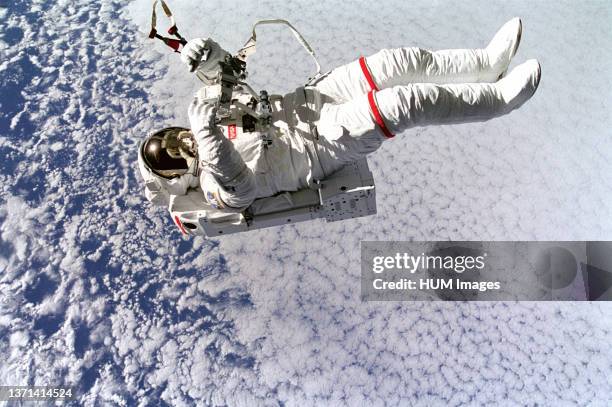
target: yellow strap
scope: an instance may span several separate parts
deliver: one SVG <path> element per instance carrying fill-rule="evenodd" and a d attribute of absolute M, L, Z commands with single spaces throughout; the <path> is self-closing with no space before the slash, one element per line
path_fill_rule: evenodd
<path fill-rule="evenodd" d="M 162 8 L 165 14 L 171 21 L 171 26 L 175 26 L 175 22 L 174 17 L 169 7 L 165 1 L 163 0 L 155 0 L 153 4 L 151 23 L 151 26 L 152 30 L 156 29 L 157 18 L 156 15 L 156 7 L 158 2 L 161 3 Z"/>

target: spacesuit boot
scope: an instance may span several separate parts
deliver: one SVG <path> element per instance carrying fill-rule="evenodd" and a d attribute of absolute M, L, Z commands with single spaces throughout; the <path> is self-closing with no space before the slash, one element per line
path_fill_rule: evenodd
<path fill-rule="evenodd" d="M 517 52 L 522 34 L 522 21 L 518 18 L 514 18 L 506 23 L 497 33 L 486 48 L 486 52 L 491 70 L 495 72 L 501 72 L 498 78 L 501 78 L 506 72 L 511 60 Z"/>
<path fill-rule="evenodd" d="M 513 69 L 511 73 L 496 83 L 496 86 L 499 90 L 505 102 L 505 109 L 509 112 L 519 107 L 529 99 L 536 92 L 541 76 L 541 67 L 537 60 L 531 59 Z"/>

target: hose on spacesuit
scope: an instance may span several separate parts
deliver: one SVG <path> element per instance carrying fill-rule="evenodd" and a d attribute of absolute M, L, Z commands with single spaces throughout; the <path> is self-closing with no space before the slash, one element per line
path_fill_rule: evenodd
<path fill-rule="evenodd" d="M 252 29 L 252 35 L 242 48 L 237 52 L 236 56 L 245 62 L 249 56 L 256 52 L 256 43 L 257 39 L 256 34 L 256 28 L 260 25 L 278 25 L 280 24 L 288 26 L 294 36 L 302 46 L 311 56 L 315 63 L 317 70 L 315 74 L 311 79 L 319 77 L 321 74 L 321 67 L 319 62 L 313 49 L 310 45 L 293 25 L 289 21 L 282 19 L 271 19 L 269 20 L 260 20 L 255 23 Z"/>

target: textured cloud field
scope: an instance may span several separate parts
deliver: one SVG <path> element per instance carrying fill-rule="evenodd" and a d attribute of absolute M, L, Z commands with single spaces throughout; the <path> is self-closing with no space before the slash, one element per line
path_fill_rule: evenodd
<path fill-rule="evenodd" d="M 612 401 L 612 306 L 594 303 L 364 303 L 360 302 L 359 247 L 360 240 L 415 240 L 612 239 L 612 155 L 610 2 L 546 2 L 376 2 L 184 1 L 171 3 L 186 37 L 212 36 L 232 52 L 242 45 L 256 19 L 277 17 L 291 20 L 316 49 L 325 70 L 385 47 L 410 46 L 445 48 L 485 46 L 500 24 L 516 15 L 523 17 L 524 33 L 516 61 L 537 57 L 543 65 L 542 85 L 533 100 L 509 116 L 485 123 L 408 131 L 382 147 L 370 160 L 378 188 L 378 216 L 332 224 L 318 221 L 216 239 L 182 239 L 164 210 L 153 209 L 145 203 L 136 166 L 137 143 L 150 131 L 170 124 L 187 125 L 186 108 L 198 84 L 175 55 L 146 38 L 151 2 L 0 0 L 0 351 L 0 384 L 75 384 L 82 405 L 420 405 L 610 405 Z M 259 36 L 259 51 L 250 64 L 252 85 L 274 92 L 290 91 L 312 73 L 313 65 L 287 31 L 264 27 Z"/>

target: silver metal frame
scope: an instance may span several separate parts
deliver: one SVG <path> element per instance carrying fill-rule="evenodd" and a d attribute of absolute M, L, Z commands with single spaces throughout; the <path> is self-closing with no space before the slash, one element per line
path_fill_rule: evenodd
<path fill-rule="evenodd" d="M 183 196 L 177 196 L 169 207 L 173 221 L 188 234 L 212 237 L 289 224 L 321 218 L 325 218 L 329 222 L 333 222 L 376 214 L 376 196 L 374 179 L 365 158 L 347 165 L 318 184 L 319 189 L 306 189 L 294 192 L 286 192 L 272 197 L 257 199 L 245 212 L 231 213 L 218 211 L 208 206 L 201 191 L 194 190 Z"/>

